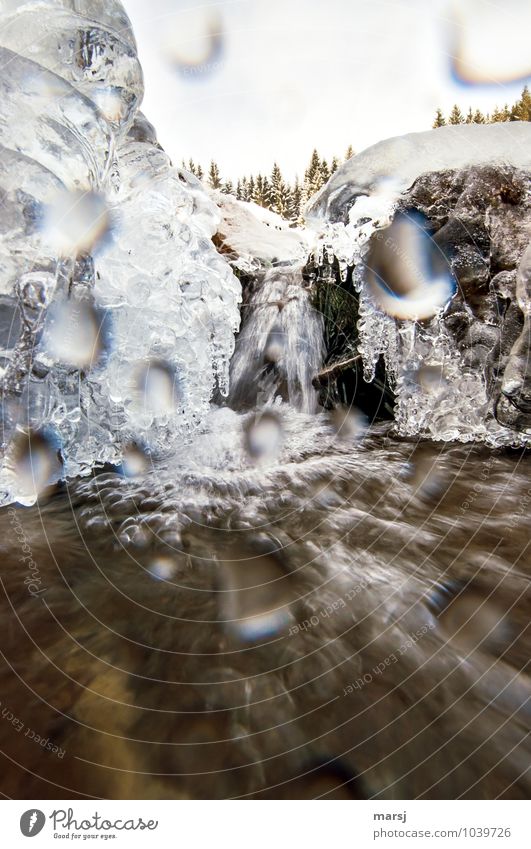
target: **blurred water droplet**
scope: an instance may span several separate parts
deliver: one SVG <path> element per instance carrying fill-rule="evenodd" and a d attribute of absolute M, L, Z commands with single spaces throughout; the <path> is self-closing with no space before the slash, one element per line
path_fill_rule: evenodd
<path fill-rule="evenodd" d="M 434 500 L 440 497 L 447 487 L 447 478 L 439 463 L 437 455 L 431 447 L 420 445 L 415 449 L 405 470 L 404 479 L 413 488 L 415 496 L 426 501 Z"/>
<path fill-rule="evenodd" d="M 55 361 L 81 369 L 93 368 L 98 365 L 109 344 L 107 315 L 89 300 L 77 300 L 70 298 L 53 304 L 48 313 L 42 344 L 42 351 Z"/>
<path fill-rule="evenodd" d="M 10 473 L 14 498 L 20 503 L 28 506 L 34 504 L 38 496 L 49 486 L 61 479 L 63 471 L 63 465 L 60 450 L 60 442 L 56 432 L 49 429 L 16 432 L 9 444 L 6 454 L 6 468 Z"/>
<path fill-rule="evenodd" d="M 426 392 L 435 392 L 443 388 L 447 383 L 443 371 L 443 367 L 440 365 L 435 366 L 429 365 L 421 365 L 417 372 L 417 384 Z"/>
<path fill-rule="evenodd" d="M 160 581 L 168 581 L 175 576 L 177 569 L 175 561 L 172 558 L 164 556 L 158 556 L 149 563 L 148 570 L 153 578 Z"/>
<path fill-rule="evenodd" d="M 268 335 L 264 352 L 264 362 L 268 363 L 275 364 L 282 360 L 285 352 L 286 344 L 286 335 L 279 324 L 275 324 Z"/>
<path fill-rule="evenodd" d="M 122 462 L 121 466 L 123 474 L 127 477 L 135 477 L 140 476 L 146 472 L 150 464 L 150 459 L 145 448 L 137 443 L 131 443 L 124 448 Z"/>
<path fill-rule="evenodd" d="M 222 18 L 218 10 L 206 7 L 185 10 L 168 24 L 162 43 L 162 50 L 171 66 L 187 81 L 192 82 L 209 76 L 216 71 L 219 65 L 224 46 L 224 30 Z"/>
<path fill-rule="evenodd" d="M 338 406 L 331 412 L 331 423 L 337 435 L 341 441 L 351 441 L 361 439 L 365 433 L 368 427 L 368 422 L 366 417 L 361 411 L 356 408 L 347 408 L 342 406 Z"/>
<path fill-rule="evenodd" d="M 181 398 L 180 381 L 174 367 L 163 360 L 153 359 L 140 365 L 136 371 L 136 388 L 140 396 L 140 407 L 144 412 L 148 412 L 156 418 L 174 413 L 177 404 Z"/>
<path fill-rule="evenodd" d="M 485 0 L 454 0 L 451 7 L 450 28 L 450 54 L 452 73 L 458 81 L 467 85 L 492 85 L 526 80 L 531 74 L 531 58 L 529 48 L 529 33 L 531 29 L 531 7 L 527 0 L 505 0 L 502 14 L 499 7 Z"/>
<path fill-rule="evenodd" d="M 279 452 L 283 432 L 280 418 L 277 414 L 270 412 L 265 412 L 251 417 L 244 426 L 244 443 L 248 456 L 256 462 L 266 462 L 273 459 Z"/>
<path fill-rule="evenodd" d="M 65 191 L 59 193 L 52 204 L 45 208 L 43 220 L 43 238 L 59 255 L 70 256 L 85 252 L 92 252 L 102 245 L 111 232 L 111 216 L 104 196 L 95 192 L 71 192 Z"/>
<path fill-rule="evenodd" d="M 511 642 L 512 631 L 509 618 L 500 603 L 494 598 L 489 598 L 476 588 L 471 589 L 462 589 L 447 603 L 439 617 L 440 624 L 450 640 L 469 652 L 480 649 L 485 650 L 498 654 Z"/>
<path fill-rule="evenodd" d="M 294 600 L 292 580 L 280 554 L 270 540 L 257 539 L 254 545 L 242 543 L 230 552 L 239 559 L 227 559 L 222 562 L 222 580 L 223 590 L 219 595 L 222 618 L 230 632 L 247 641 L 253 641 L 273 635 L 285 628 L 292 619 L 290 605 Z"/>
<path fill-rule="evenodd" d="M 448 262 L 427 231 L 425 221 L 421 215 L 408 215 L 400 213 L 387 228 L 377 231 L 371 240 L 369 251 L 365 261 L 365 278 L 372 297 L 378 307 L 389 315 L 402 320 L 420 320 L 433 317 L 451 298 L 456 290 L 456 284 Z"/>

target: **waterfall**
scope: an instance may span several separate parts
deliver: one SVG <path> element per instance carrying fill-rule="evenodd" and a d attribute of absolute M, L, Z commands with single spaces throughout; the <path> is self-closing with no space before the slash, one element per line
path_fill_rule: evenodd
<path fill-rule="evenodd" d="M 312 413 L 316 410 L 317 398 L 312 379 L 320 368 L 323 357 L 323 319 L 313 307 L 299 265 L 270 269 L 243 309 L 243 327 L 237 339 L 230 369 L 230 388 L 229 403 L 236 408 L 269 405 L 275 397 L 281 397 L 302 413 Z"/>

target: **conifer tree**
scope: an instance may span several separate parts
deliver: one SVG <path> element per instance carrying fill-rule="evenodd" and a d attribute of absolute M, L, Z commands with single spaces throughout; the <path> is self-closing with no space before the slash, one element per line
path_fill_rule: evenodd
<path fill-rule="evenodd" d="M 324 158 L 321 163 L 320 169 L 323 185 L 327 182 L 330 176 L 330 169 L 326 160 Z"/>
<path fill-rule="evenodd" d="M 271 175 L 270 204 L 271 210 L 283 217 L 286 215 L 288 207 L 288 189 L 280 171 L 278 164 L 274 163 Z"/>
<path fill-rule="evenodd" d="M 464 119 L 465 120 L 461 111 L 457 104 L 454 104 L 450 113 L 449 118 L 449 124 L 455 125 L 464 123 Z"/>
<path fill-rule="evenodd" d="M 433 124 L 433 128 L 437 128 L 446 125 L 446 121 L 442 112 L 441 109 L 438 108 L 436 112 L 436 116 Z"/>
<path fill-rule="evenodd" d="M 466 124 L 470 124 L 474 122 L 474 117 L 471 106 L 469 108 L 465 121 Z"/>
<path fill-rule="evenodd" d="M 196 177 L 200 180 L 202 180 L 204 176 L 204 173 L 200 165 L 197 165 L 196 168 Z"/>
<path fill-rule="evenodd" d="M 473 120 L 475 124 L 476 123 L 481 124 L 485 123 L 485 117 L 481 112 L 479 109 L 476 109 Z"/>
<path fill-rule="evenodd" d="M 213 189 L 217 189 L 221 188 L 222 183 L 219 169 L 217 165 L 214 161 L 211 161 L 208 177 L 208 182 L 209 186 Z"/>
<path fill-rule="evenodd" d="M 354 155 L 354 151 L 352 145 L 349 145 L 345 153 L 345 161 L 353 157 Z"/>
<path fill-rule="evenodd" d="M 229 180 L 225 181 L 221 188 L 221 192 L 228 194 L 234 194 L 234 187 L 232 182 L 229 178 Z"/>
<path fill-rule="evenodd" d="M 513 106 L 510 113 L 510 120 L 516 121 L 531 121 L 531 95 L 527 85 L 523 88 L 521 97 Z"/>
<path fill-rule="evenodd" d="M 289 191 L 287 213 L 287 218 L 291 223 L 296 224 L 299 220 L 301 212 L 301 188 L 298 177 L 296 177 L 293 188 Z"/>
<path fill-rule="evenodd" d="M 330 173 L 333 174 L 338 169 L 340 162 L 339 164 L 339 160 L 335 155 L 332 159 L 330 169 Z"/>

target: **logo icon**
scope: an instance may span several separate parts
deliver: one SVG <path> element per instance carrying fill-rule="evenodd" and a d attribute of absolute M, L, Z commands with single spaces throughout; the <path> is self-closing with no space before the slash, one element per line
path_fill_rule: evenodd
<path fill-rule="evenodd" d="M 23 835 L 27 837 L 33 837 L 40 833 L 45 824 L 46 818 L 44 813 L 37 809 L 30 809 L 22 814 L 20 821 L 20 828 Z"/>

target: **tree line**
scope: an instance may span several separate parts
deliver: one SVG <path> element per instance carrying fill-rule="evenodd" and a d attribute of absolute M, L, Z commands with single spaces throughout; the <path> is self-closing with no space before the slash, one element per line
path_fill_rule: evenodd
<path fill-rule="evenodd" d="M 334 156 L 329 162 L 314 149 L 302 180 L 297 176 L 293 182 L 284 177 L 278 164 L 274 164 L 271 173 L 244 176 L 235 183 L 229 179 L 223 180 L 217 163 L 213 160 L 205 173 L 202 167 L 191 159 L 182 163 L 184 167 L 212 188 L 234 196 L 241 201 L 251 201 L 262 207 L 278 214 L 294 226 L 302 222 L 302 214 L 309 198 L 318 192 L 342 163 L 354 156 L 353 147 L 349 146 L 342 160 Z M 492 112 L 484 114 L 478 109 L 470 108 L 465 115 L 455 103 L 448 116 L 445 116 L 441 109 L 437 109 L 432 128 L 438 128 L 447 124 L 494 123 L 506 121 L 531 121 L 531 96 L 527 84 L 522 91 L 521 97 L 511 106 L 507 104 L 501 109 L 495 106 Z"/>
<path fill-rule="evenodd" d="M 253 202 L 264 208 L 276 213 L 294 225 L 302 222 L 302 213 L 310 197 L 320 190 L 343 161 L 351 158 L 354 154 L 353 148 L 349 145 L 342 160 L 335 156 L 329 162 L 314 149 L 302 181 L 297 176 L 293 182 L 284 177 L 278 164 L 274 163 L 271 173 L 245 176 L 237 181 L 236 185 L 229 179 L 223 181 L 218 163 L 212 161 L 206 172 L 191 159 L 187 163 L 183 161 L 184 167 L 212 188 L 234 196 L 240 200 Z"/>
<path fill-rule="evenodd" d="M 466 124 L 475 123 L 484 124 L 511 121 L 531 121 L 531 96 L 527 84 L 522 91 L 521 97 L 511 106 L 506 103 L 502 109 L 495 105 L 493 112 L 484 114 L 478 109 L 474 111 L 470 107 L 468 113 L 464 115 L 458 105 L 454 104 L 447 119 L 441 109 L 437 109 L 433 125 L 433 129 L 449 124 Z"/>

